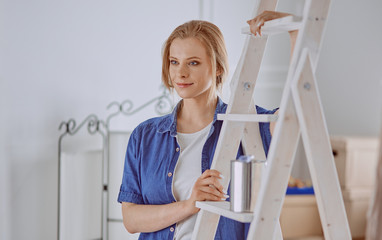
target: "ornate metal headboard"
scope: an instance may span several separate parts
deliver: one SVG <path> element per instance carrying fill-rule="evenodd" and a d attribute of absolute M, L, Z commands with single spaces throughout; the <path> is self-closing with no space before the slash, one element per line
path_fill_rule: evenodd
<path fill-rule="evenodd" d="M 89 115 L 77 125 L 76 120 L 72 118 L 66 121 L 61 122 L 59 126 L 59 130 L 65 130 L 59 137 L 58 142 L 58 194 L 57 217 L 57 239 L 60 240 L 60 218 L 61 214 L 60 209 L 61 205 L 61 191 L 62 161 L 61 157 L 62 149 L 62 140 L 67 136 L 73 136 L 86 126 L 88 133 L 92 135 L 100 134 L 102 137 L 103 167 L 102 171 L 103 185 L 102 208 L 102 221 L 101 240 L 107 240 L 108 236 L 107 212 L 108 204 L 108 167 L 109 163 L 108 154 L 108 146 L 107 142 L 110 131 L 111 120 L 119 115 L 129 117 L 154 104 L 154 108 L 157 115 L 164 115 L 170 112 L 174 105 L 170 97 L 170 94 L 164 86 L 161 86 L 162 90 L 162 94 L 135 108 L 134 107 L 133 101 L 128 99 L 121 102 L 114 101 L 107 105 L 107 111 L 113 108 L 116 110 L 107 116 L 105 120 L 100 119 L 97 115 L 93 114 Z"/>

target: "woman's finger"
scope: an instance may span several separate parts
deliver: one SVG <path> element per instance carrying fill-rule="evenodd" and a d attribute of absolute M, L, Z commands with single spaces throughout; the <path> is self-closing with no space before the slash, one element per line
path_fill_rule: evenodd
<path fill-rule="evenodd" d="M 207 192 L 201 191 L 199 192 L 198 193 L 196 197 L 196 201 L 223 201 L 227 199 L 225 197 L 217 196 L 213 194 Z"/>
<path fill-rule="evenodd" d="M 251 19 L 246 22 L 248 23 L 250 28 L 250 32 L 253 34 L 255 34 L 255 29 L 256 31 L 255 26 L 256 18 L 252 19 Z"/>
<path fill-rule="evenodd" d="M 260 36 L 259 31 L 260 27 L 262 23 L 262 19 L 259 17 L 255 17 L 257 18 L 252 19 L 249 24 L 250 26 L 250 30 L 251 32 L 255 37 L 258 33 Z"/>
<path fill-rule="evenodd" d="M 260 37 L 262 35 L 261 32 L 261 27 L 264 26 L 265 20 L 263 19 L 261 19 L 258 24 L 258 29 Z"/>
<path fill-rule="evenodd" d="M 219 171 L 212 169 L 206 169 L 208 170 L 204 171 L 200 178 L 203 179 L 210 177 L 215 177 L 220 179 L 224 178 L 223 177 L 220 173 Z"/>
<path fill-rule="evenodd" d="M 200 191 L 214 195 L 220 198 L 224 198 L 224 199 L 228 198 L 228 195 L 225 194 L 212 187 L 208 186 L 203 186 L 199 188 Z"/>
<path fill-rule="evenodd" d="M 215 177 L 210 177 L 208 178 L 202 179 L 199 183 L 198 181 L 198 186 L 212 186 L 217 190 L 223 193 L 224 193 L 224 190 L 222 185 L 219 180 Z"/>

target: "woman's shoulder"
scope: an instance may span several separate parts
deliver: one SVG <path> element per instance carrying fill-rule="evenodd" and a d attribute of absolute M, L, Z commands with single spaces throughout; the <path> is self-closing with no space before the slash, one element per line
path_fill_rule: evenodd
<path fill-rule="evenodd" d="M 167 114 L 167 115 L 156 117 L 151 118 L 146 120 L 142 122 L 134 129 L 132 134 L 137 135 L 135 134 L 141 135 L 150 132 L 157 132 L 163 124 L 171 120 L 171 114 Z"/>
<path fill-rule="evenodd" d="M 273 114 L 280 108 L 275 108 L 270 110 L 256 105 L 256 110 L 257 114 Z"/>

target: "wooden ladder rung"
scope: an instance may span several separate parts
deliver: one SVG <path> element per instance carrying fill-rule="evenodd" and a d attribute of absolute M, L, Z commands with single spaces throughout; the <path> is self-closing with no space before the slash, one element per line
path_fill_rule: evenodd
<path fill-rule="evenodd" d="M 261 34 L 264 35 L 270 35 L 300 29 L 302 22 L 298 20 L 298 18 L 294 16 L 289 16 L 281 18 L 265 22 L 263 27 L 261 29 Z M 242 28 L 242 33 L 245 34 L 251 35 L 250 29 L 249 26 L 247 27 Z"/>
<path fill-rule="evenodd" d="M 195 206 L 206 211 L 213 213 L 241 222 L 245 223 L 249 223 L 252 221 L 253 217 L 253 213 L 249 212 L 244 212 L 242 213 L 238 212 L 234 212 L 230 210 L 230 202 L 224 201 L 216 201 L 218 202 L 212 201 L 197 201 Z"/>
<path fill-rule="evenodd" d="M 218 114 L 217 119 L 220 120 L 234 121 L 245 122 L 268 122 L 277 121 L 278 115 L 270 114 Z"/>

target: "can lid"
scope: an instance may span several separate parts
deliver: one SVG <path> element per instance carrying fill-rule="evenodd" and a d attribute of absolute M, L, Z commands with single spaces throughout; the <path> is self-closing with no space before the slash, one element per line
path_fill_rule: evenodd
<path fill-rule="evenodd" d="M 243 155 L 241 156 L 240 156 L 238 160 L 242 162 L 248 163 L 255 159 L 253 155 Z"/>

